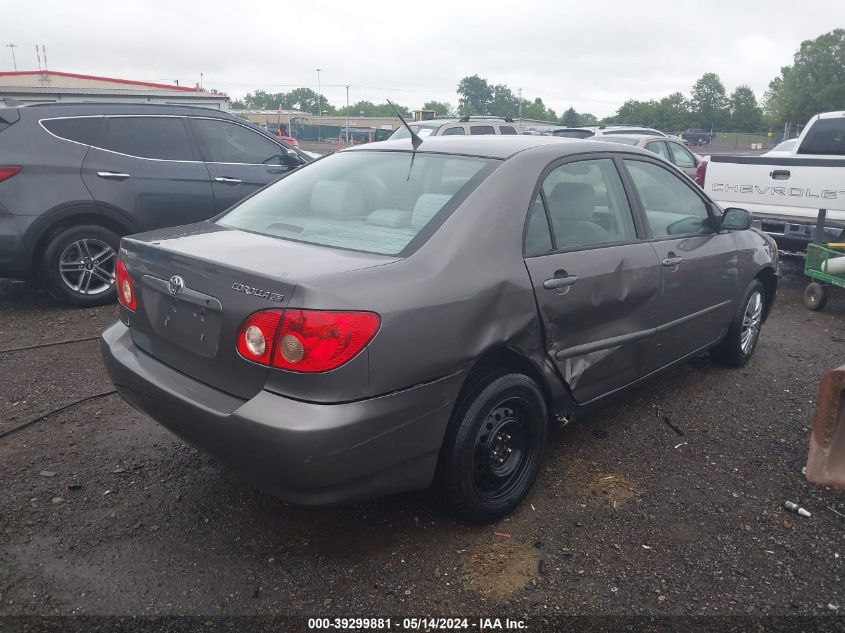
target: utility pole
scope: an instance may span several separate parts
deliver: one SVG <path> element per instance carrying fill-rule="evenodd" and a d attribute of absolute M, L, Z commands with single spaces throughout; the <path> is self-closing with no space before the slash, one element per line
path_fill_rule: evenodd
<path fill-rule="evenodd" d="M 13 65 L 14 69 L 17 73 L 17 69 L 15 56 L 14 49 L 19 46 L 15 44 L 11 43 L 6 45 L 9 49 L 10 48 L 13 60 Z"/>
<path fill-rule="evenodd" d="M 520 127 L 522 124 L 521 125 L 522 111 L 522 89 L 521 86 L 518 90 L 518 117 L 520 120 Z"/>
<path fill-rule="evenodd" d="M 320 130 L 322 114 L 321 91 L 321 83 L 320 78 L 321 68 L 316 68 L 318 83 L 318 109 L 319 113 L 318 126 L 318 143 L 321 139 L 321 132 Z"/>
<path fill-rule="evenodd" d="M 349 106 L 350 108 L 349 101 L 349 85 L 346 85 L 346 143 L 349 144 Z"/>

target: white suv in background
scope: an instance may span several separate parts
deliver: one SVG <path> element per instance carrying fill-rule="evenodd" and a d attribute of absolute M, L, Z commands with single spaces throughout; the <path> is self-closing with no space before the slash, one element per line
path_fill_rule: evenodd
<path fill-rule="evenodd" d="M 512 119 L 488 116 L 465 116 L 458 118 L 438 118 L 420 121 L 409 122 L 410 127 L 419 137 L 447 135 L 518 135 L 517 127 Z M 387 140 L 407 138 L 411 135 L 404 126 L 399 126 Z"/>

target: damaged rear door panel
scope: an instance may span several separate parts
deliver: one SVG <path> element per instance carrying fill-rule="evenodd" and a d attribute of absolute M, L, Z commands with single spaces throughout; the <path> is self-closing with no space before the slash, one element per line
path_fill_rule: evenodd
<path fill-rule="evenodd" d="M 564 163 L 546 174 L 531 213 L 526 234 L 526 261 L 544 328 L 546 352 L 577 402 L 585 403 L 630 384 L 642 376 L 652 348 L 657 316 L 655 298 L 659 296 L 661 274 L 659 261 L 653 248 L 644 240 L 626 197 L 616 166 L 610 157 Z M 551 227 L 549 248 L 543 251 L 543 223 L 535 218 L 543 213 L 547 216 L 545 227 Z"/>

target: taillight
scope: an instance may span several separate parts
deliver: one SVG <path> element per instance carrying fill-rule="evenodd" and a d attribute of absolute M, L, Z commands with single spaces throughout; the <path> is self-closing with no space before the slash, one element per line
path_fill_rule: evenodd
<path fill-rule="evenodd" d="M 129 310 L 135 312 L 137 308 L 137 299 L 134 286 L 128 273 L 124 263 L 121 259 L 117 259 L 115 268 L 117 289 L 118 299 L 119 303 Z"/>
<path fill-rule="evenodd" d="M 707 167 L 707 161 L 701 161 L 696 169 L 694 180 L 701 188 L 704 188 L 704 181 L 706 173 Z"/>
<path fill-rule="evenodd" d="M 21 170 L 21 166 L 16 166 L 0 165 L 0 182 L 7 180 L 18 174 Z"/>
<path fill-rule="evenodd" d="M 279 310 L 267 310 L 251 314 L 242 325 L 237 340 L 237 348 L 240 355 L 246 359 L 264 365 L 269 365 L 277 328 L 283 312 Z"/>
<path fill-rule="evenodd" d="M 254 362 L 294 372 L 315 373 L 333 370 L 343 365 L 360 353 L 373 338 L 380 326 L 380 315 L 370 312 L 328 311 L 290 309 L 285 311 L 269 310 L 253 314 L 243 324 L 238 336 L 237 347 L 241 356 Z"/>

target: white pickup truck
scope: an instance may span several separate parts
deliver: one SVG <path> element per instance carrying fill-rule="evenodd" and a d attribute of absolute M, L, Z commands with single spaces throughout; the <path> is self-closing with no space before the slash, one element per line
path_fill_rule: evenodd
<path fill-rule="evenodd" d="M 702 169 L 704 177 L 697 179 L 705 191 L 724 208 L 741 207 L 751 212 L 754 218 L 754 225 L 771 235 L 783 249 L 803 249 L 811 241 L 839 241 L 840 233 L 845 226 L 845 111 L 817 114 L 808 123 L 791 152 L 787 155 L 759 156 L 713 155 Z M 824 234 L 815 240 L 814 232 L 821 208 L 825 210 Z"/>

